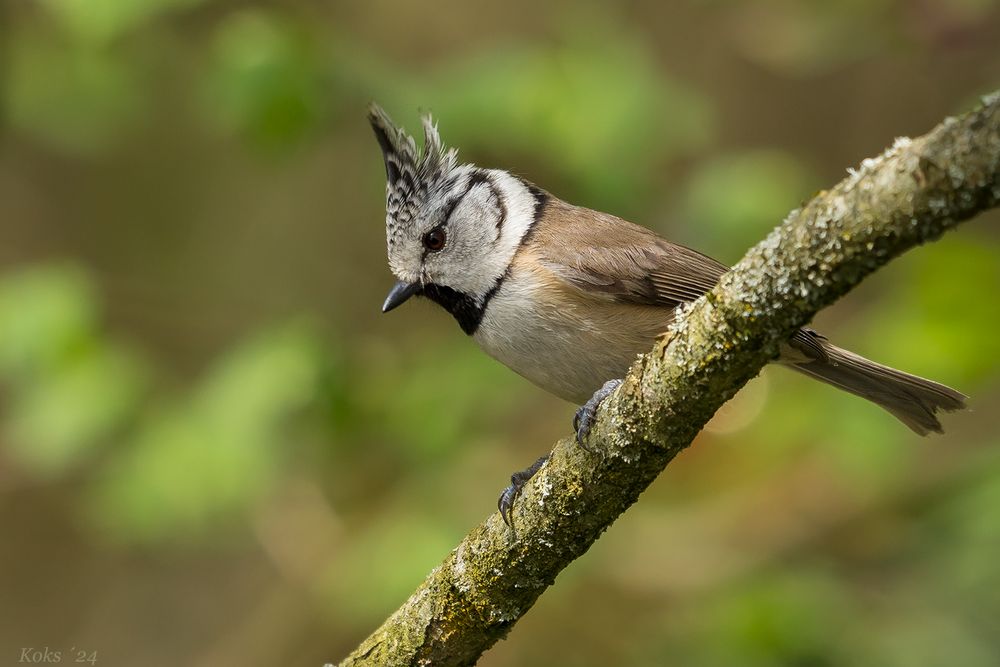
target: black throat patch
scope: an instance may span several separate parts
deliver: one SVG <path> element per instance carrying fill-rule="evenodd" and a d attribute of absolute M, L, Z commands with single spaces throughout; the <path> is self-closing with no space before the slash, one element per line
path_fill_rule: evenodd
<path fill-rule="evenodd" d="M 486 309 L 507 276 L 506 272 L 496 282 L 480 303 L 472 296 L 455 290 L 449 287 L 432 284 L 425 285 L 421 293 L 436 303 L 452 314 L 464 332 L 468 335 L 473 335 L 479 327 Z"/>

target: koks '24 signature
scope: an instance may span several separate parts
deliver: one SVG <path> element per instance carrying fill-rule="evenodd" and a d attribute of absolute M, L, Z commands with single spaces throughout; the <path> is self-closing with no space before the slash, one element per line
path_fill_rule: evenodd
<path fill-rule="evenodd" d="M 48 646 L 43 647 L 22 647 L 19 657 L 19 662 L 26 664 L 58 664 L 64 661 L 71 663 L 96 665 L 98 657 L 96 650 L 90 651 L 79 649 L 73 646 L 68 652 L 60 649 L 54 649 Z"/>

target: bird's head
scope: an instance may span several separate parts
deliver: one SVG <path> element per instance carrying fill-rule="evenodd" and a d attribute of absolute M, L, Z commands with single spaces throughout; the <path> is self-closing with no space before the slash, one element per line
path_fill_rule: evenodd
<path fill-rule="evenodd" d="M 414 138 L 395 125 L 384 111 L 374 103 L 370 106 L 368 117 L 382 151 L 386 170 L 386 230 L 389 267 L 398 280 L 384 303 L 383 311 L 391 310 L 416 294 L 428 296 L 449 310 L 469 333 L 469 324 L 456 311 L 481 309 L 507 270 L 514 253 L 534 220 L 540 191 L 507 172 L 457 163 L 457 150 L 444 148 L 436 127 L 429 116 L 423 117 L 424 147 L 418 152 Z"/>

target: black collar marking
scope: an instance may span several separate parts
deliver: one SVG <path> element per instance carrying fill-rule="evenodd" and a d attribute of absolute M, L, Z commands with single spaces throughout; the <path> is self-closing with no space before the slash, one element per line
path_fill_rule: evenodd
<path fill-rule="evenodd" d="M 523 182 L 535 200 L 535 212 L 534 210 L 535 222 L 540 216 L 544 208 L 548 201 L 549 197 L 548 193 L 529 182 L 523 180 Z"/>
<path fill-rule="evenodd" d="M 529 191 L 535 200 L 534 215 L 531 224 L 521 239 L 520 244 L 522 247 L 527 242 L 533 234 L 539 220 L 549 200 L 550 195 L 545 191 L 526 180 L 519 178 L 522 183 Z"/>

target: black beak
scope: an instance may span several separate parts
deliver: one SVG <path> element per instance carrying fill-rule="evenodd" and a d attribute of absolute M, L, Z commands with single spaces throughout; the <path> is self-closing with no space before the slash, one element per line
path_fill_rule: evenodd
<path fill-rule="evenodd" d="M 385 313 L 401 305 L 411 297 L 421 291 L 422 286 L 419 282 L 409 283 L 402 281 L 398 281 L 392 288 L 387 296 L 382 308 L 382 312 Z"/>

